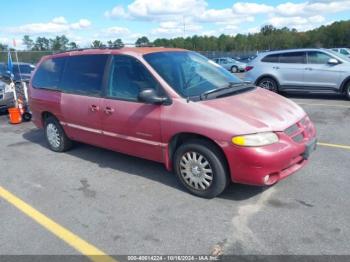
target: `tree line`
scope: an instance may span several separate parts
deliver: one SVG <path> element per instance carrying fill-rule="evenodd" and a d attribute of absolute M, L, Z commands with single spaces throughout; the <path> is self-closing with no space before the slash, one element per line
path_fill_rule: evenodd
<path fill-rule="evenodd" d="M 242 51 L 271 50 L 293 48 L 316 47 L 323 47 L 327 48 L 334 47 L 345 47 L 350 46 L 350 20 L 335 22 L 330 25 L 324 26 L 304 32 L 300 32 L 286 27 L 278 29 L 271 25 L 264 25 L 258 33 L 238 34 L 234 36 L 222 34 L 218 37 L 214 36 L 200 36 L 196 35 L 189 37 L 178 37 L 170 39 L 162 38 L 155 39 L 152 43 L 146 36 L 138 38 L 135 43 L 136 46 L 152 46 L 175 47 L 199 51 Z M 65 35 L 57 36 L 54 38 L 38 37 L 34 40 L 27 35 L 23 36 L 23 43 L 27 50 L 38 51 L 59 51 L 79 48 L 78 44 L 68 39 Z M 125 45 L 120 37 L 114 40 L 110 40 L 105 43 L 99 40 L 92 40 L 91 47 L 96 48 L 119 48 Z M 0 50 L 7 50 L 8 46 L 0 43 Z"/>

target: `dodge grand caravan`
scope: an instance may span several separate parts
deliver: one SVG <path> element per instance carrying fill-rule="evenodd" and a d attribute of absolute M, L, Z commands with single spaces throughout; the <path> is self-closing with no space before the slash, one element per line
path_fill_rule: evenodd
<path fill-rule="evenodd" d="M 68 150 L 74 141 L 79 141 L 135 156 L 163 163 L 168 170 L 173 170 L 183 185 L 192 193 L 202 197 L 211 198 L 220 194 L 231 181 L 241 183 L 256 185 L 271 185 L 295 172 L 304 166 L 316 145 L 316 131 L 310 119 L 300 107 L 293 102 L 272 92 L 243 82 L 217 64 L 194 52 L 179 49 L 157 48 L 123 48 L 121 49 L 89 49 L 73 51 L 47 56 L 40 61 L 30 83 L 30 105 L 33 112 L 33 120 L 36 126 L 44 128 L 49 148 L 54 151 L 61 152 Z"/>

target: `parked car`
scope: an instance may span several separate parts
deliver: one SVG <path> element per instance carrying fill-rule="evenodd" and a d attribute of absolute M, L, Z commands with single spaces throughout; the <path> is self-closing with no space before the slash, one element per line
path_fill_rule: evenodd
<path fill-rule="evenodd" d="M 0 63 L 0 79 L 2 79 L 4 74 L 6 73 L 6 68 L 5 63 Z"/>
<path fill-rule="evenodd" d="M 246 64 L 238 61 L 232 58 L 228 57 L 223 57 L 221 58 L 214 58 L 213 61 L 215 61 L 215 62 L 233 73 L 240 72 L 244 72 L 245 70 Z"/>
<path fill-rule="evenodd" d="M 12 90 L 11 92 L 9 87 L 10 86 L 1 81 L 0 82 L 0 111 L 4 111 L 7 110 L 8 107 L 12 106 L 14 101 L 13 96 Z"/>
<path fill-rule="evenodd" d="M 338 93 L 343 94 L 350 99 L 350 59 L 333 51 L 322 49 L 294 49 L 289 50 L 269 52 L 261 54 L 247 66 L 246 70 L 245 81 L 249 81 L 269 90 L 276 92 L 299 92 L 308 93 L 312 92 L 323 93 Z"/>
<path fill-rule="evenodd" d="M 161 48 L 123 48 L 121 49 L 95 49 L 67 52 L 44 57 L 40 62 L 30 82 L 30 105 L 33 115 L 33 121 L 37 127 L 44 128 L 48 145 L 51 150 L 61 152 L 68 150 L 74 140 L 135 156 L 163 163 L 168 170 L 173 170 L 183 185 L 192 193 L 200 197 L 212 198 L 221 193 L 231 181 L 255 185 L 271 185 L 297 171 L 305 165 L 316 144 L 316 132 L 314 126 L 302 108 L 290 100 L 261 88 L 245 83 L 214 62 L 194 52 L 181 49 Z"/>
<path fill-rule="evenodd" d="M 350 57 L 350 49 L 348 48 L 332 48 L 331 50 L 339 53 L 348 57 L 349 59 Z"/>
<path fill-rule="evenodd" d="M 238 57 L 232 58 L 242 63 L 247 64 L 256 58 L 256 55 L 251 55 L 253 56 Z"/>
<path fill-rule="evenodd" d="M 31 75 L 32 72 L 35 68 L 35 66 L 29 63 L 25 63 L 19 62 L 21 63 L 13 63 L 13 81 L 16 82 L 24 81 L 25 82 L 29 82 Z M 10 80 L 11 76 L 10 72 L 6 70 L 5 74 L 3 76 L 4 79 L 8 81 Z"/>

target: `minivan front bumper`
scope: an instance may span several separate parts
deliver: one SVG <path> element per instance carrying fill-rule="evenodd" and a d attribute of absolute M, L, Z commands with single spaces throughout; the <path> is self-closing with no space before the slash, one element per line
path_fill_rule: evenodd
<path fill-rule="evenodd" d="M 304 129 L 300 123 L 296 124 L 300 127 L 294 134 L 288 134 L 285 132 L 276 132 L 279 138 L 279 142 L 267 146 L 259 147 L 243 147 L 232 145 L 224 149 L 229 165 L 232 182 L 255 185 L 271 185 L 288 176 L 294 173 L 305 166 L 311 153 L 315 150 L 317 142 L 315 129 L 311 121 L 307 118 L 308 122 L 308 126 Z M 304 137 L 302 141 L 297 141 L 293 140 L 302 133 Z"/>

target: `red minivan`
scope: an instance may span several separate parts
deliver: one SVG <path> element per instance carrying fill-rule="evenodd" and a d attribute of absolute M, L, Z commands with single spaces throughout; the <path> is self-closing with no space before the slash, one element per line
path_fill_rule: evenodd
<path fill-rule="evenodd" d="M 239 183 L 255 185 L 271 185 L 293 173 L 305 165 L 311 153 L 316 148 L 316 132 L 314 126 L 304 111 L 293 102 L 279 95 L 242 81 L 214 62 L 194 52 L 181 49 L 159 48 L 124 48 L 120 49 L 84 49 L 60 53 L 42 58 L 32 78 L 30 85 L 30 105 L 36 126 L 44 128 L 47 141 L 51 151 L 62 152 L 68 150 L 74 140 L 163 163 L 168 170 L 174 170 L 182 184 L 192 193 L 200 197 L 212 198 L 221 193 L 231 181 Z"/>

